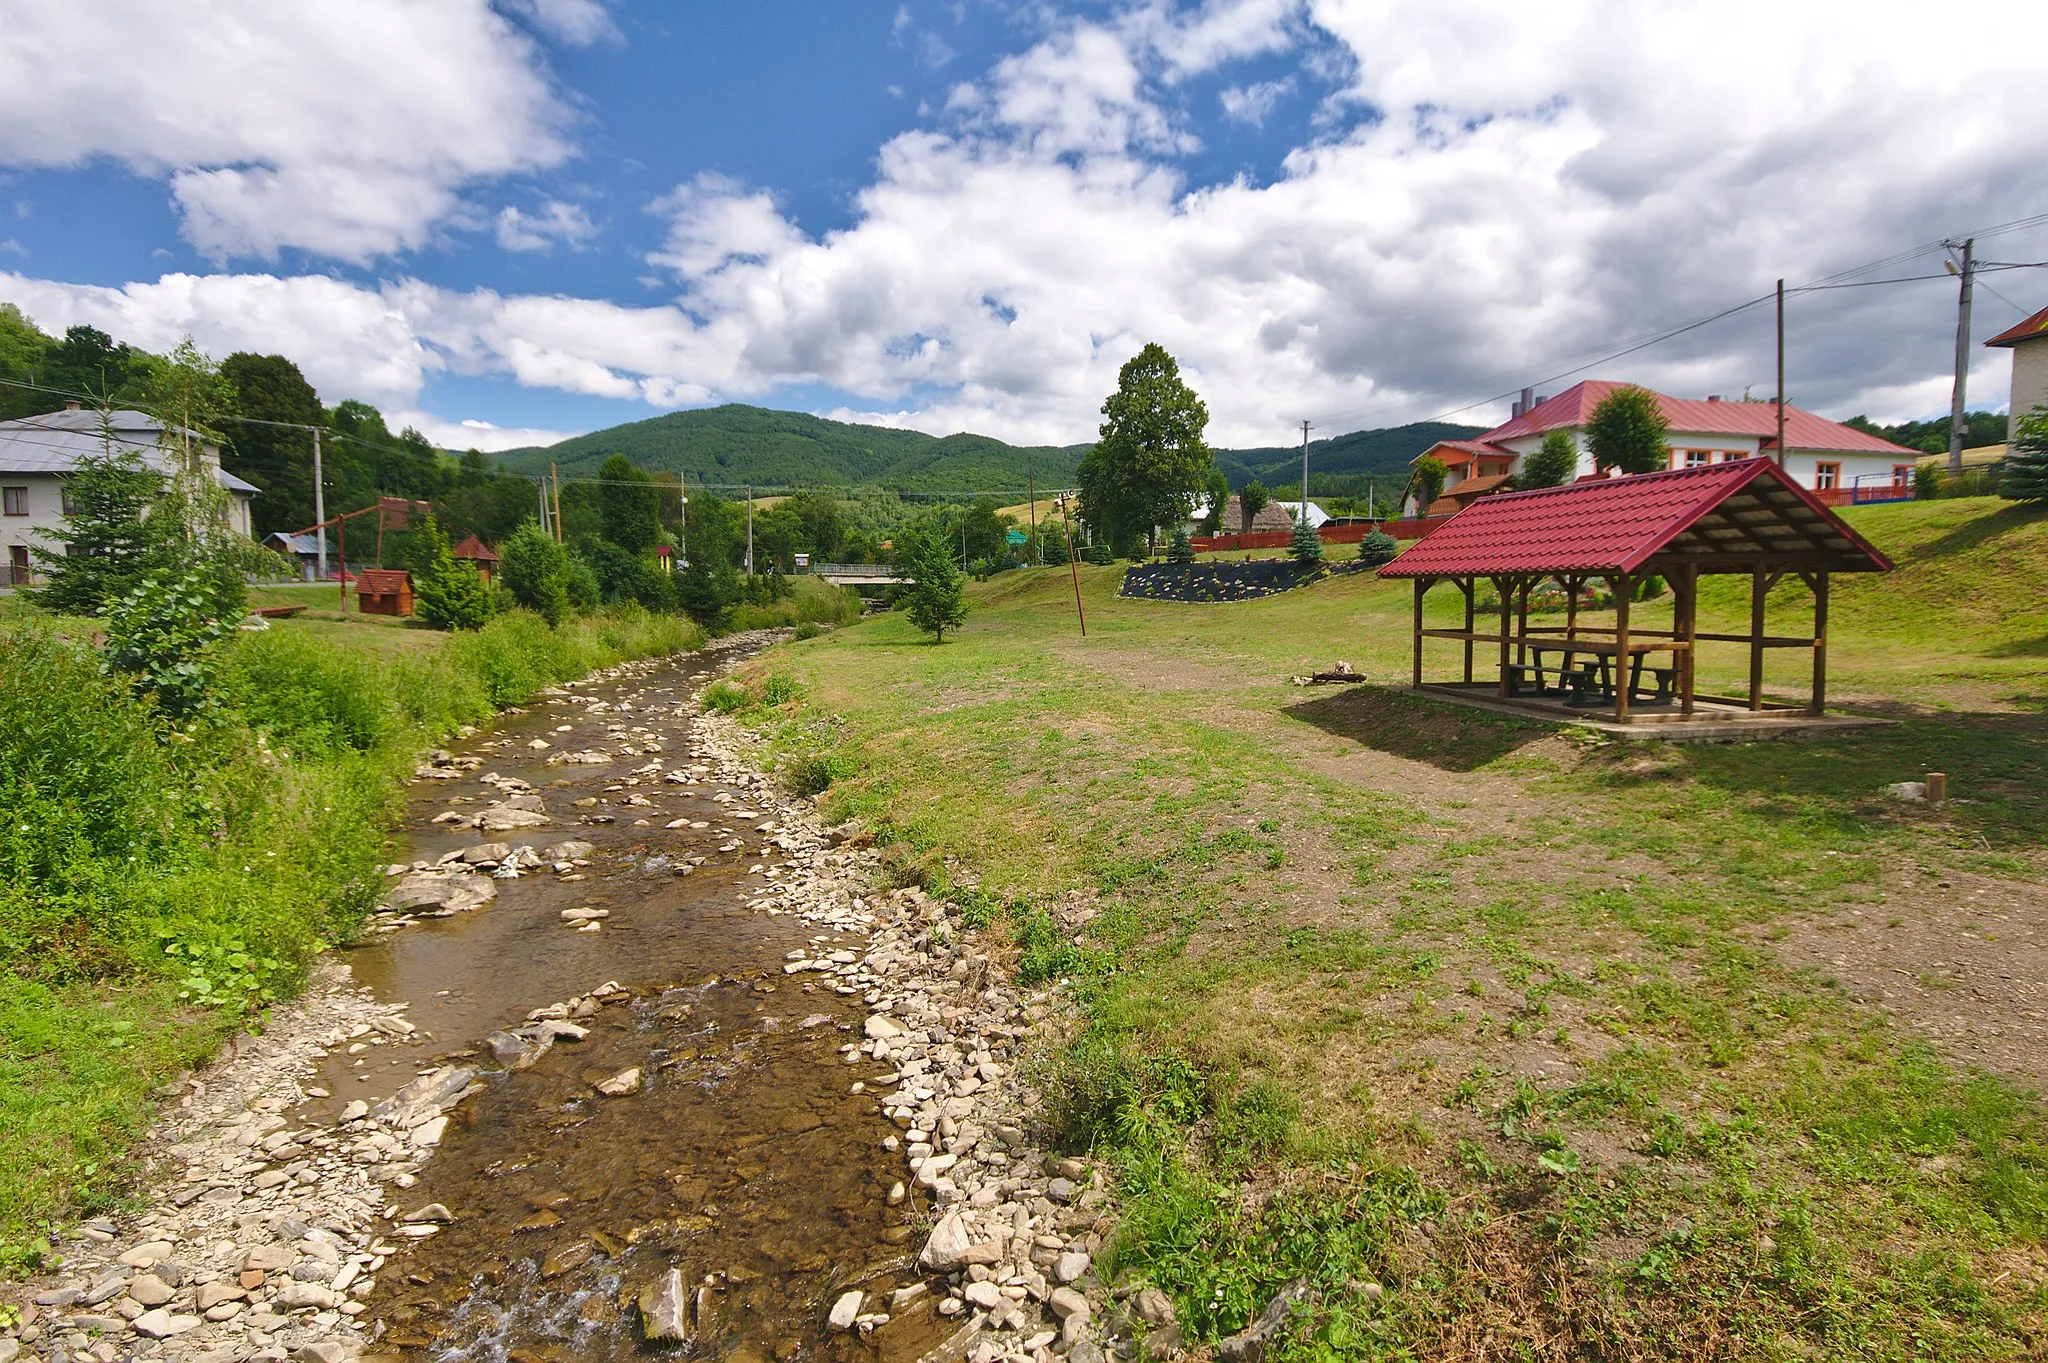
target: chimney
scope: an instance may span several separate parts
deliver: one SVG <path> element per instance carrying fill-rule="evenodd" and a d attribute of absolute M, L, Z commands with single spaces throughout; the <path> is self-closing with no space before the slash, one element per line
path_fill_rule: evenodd
<path fill-rule="evenodd" d="M 67 401 L 65 404 L 65 411 L 76 411 L 81 410 L 81 404 L 77 401 Z"/>
<path fill-rule="evenodd" d="M 1722 396 L 1717 394 L 1711 394 L 1707 396 L 1706 401 L 1710 403 L 1720 403 L 1722 400 Z"/>
<path fill-rule="evenodd" d="M 1518 418 L 1532 410 L 1536 403 L 1533 389 L 1525 387 L 1521 390 L 1519 399 L 1514 408 L 1514 416 Z"/>

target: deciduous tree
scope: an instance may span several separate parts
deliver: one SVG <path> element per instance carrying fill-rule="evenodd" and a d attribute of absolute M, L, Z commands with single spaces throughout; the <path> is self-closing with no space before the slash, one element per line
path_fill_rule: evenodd
<path fill-rule="evenodd" d="M 1182 380 L 1175 359 L 1157 343 L 1149 343 L 1120 369 L 1118 389 L 1105 400 L 1098 442 L 1082 460 L 1078 472 L 1084 518 L 1121 548 L 1143 538 L 1149 547 L 1157 527 L 1185 522 L 1214 462 L 1204 437 L 1208 416 L 1205 404 Z"/>
<path fill-rule="evenodd" d="M 901 571 L 911 579 L 906 592 L 907 616 L 918 629 L 933 636 L 933 643 L 942 643 L 945 630 L 958 628 L 966 618 L 963 577 L 953 558 L 953 550 L 942 535 L 921 527 L 906 530 L 899 538 L 898 562 Z"/>
<path fill-rule="evenodd" d="M 1596 406 L 1587 424 L 1587 441 L 1597 468 L 1615 468 L 1626 474 L 1643 474 L 1669 468 L 1669 427 L 1660 410 L 1655 395 L 1640 387 L 1626 386 L 1613 391 Z"/>
<path fill-rule="evenodd" d="M 1547 432 L 1539 448 L 1523 458 L 1521 471 L 1516 478 L 1515 487 L 1526 490 L 1556 487 L 1571 481 L 1575 477 L 1578 465 L 1578 450 L 1575 442 L 1568 432 L 1560 429 Z"/>

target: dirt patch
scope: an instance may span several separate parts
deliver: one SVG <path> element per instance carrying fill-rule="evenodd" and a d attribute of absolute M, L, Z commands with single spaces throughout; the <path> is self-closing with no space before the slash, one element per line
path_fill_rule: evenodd
<path fill-rule="evenodd" d="M 1489 713 L 1445 706 L 1371 685 L 1360 685 L 1286 707 L 1287 715 L 1380 752 L 1454 771 L 1470 771 L 1554 737 L 1556 728 Z"/>

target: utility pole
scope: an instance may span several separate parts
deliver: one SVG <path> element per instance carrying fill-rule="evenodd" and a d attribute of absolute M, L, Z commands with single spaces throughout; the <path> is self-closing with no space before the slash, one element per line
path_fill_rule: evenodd
<path fill-rule="evenodd" d="M 1784 282 L 1781 277 L 1776 283 L 1776 457 L 1781 470 L 1786 466 L 1785 431 L 1785 357 L 1784 324 Z"/>
<path fill-rule="evenodd" d="M 1301 495 L 1299 523 L 1306 523 L 1308 511 L 1309 434 L 1311 427 L 1311 422 L 1305 419 L 1301 422 L 1302 434 L 1302 460 Z"/>
<path fill-rule="evenodd" d="M 748 504 L 746 565 L 749 578 L 754 575 L 754 491 L 751 484 L 747 489 Z"/>
<path fill-rule="evenodd" d="M 552 484 L 552 516 L 554 536 L 558 545 L 564 541 L 561 523 L 559 474 L 556 464 L 551 460 L 550 467 L 550 476 Z"/>
<path fill-rule="evenodd" d="M 1956 343 L 1948 456 L 1948 470 L 1953 475 L 1963 471 L 1962 450 L 1967 423 L 1966 404 L 1974 266 L 1974 237 L 1961 242 L 1962 262 L 1960 271 L 1959 312 Z M 1944 246 L 1954 249 L 1955 243 L 1944 242 Z"/>
<path fill-rule="evenodd" d="M 1032 561 L 1036 562 L 1039 557 L 1039 546 L 1036 517 L 1035 498 L 1035 473 L 1031 458 L 1027 454 L 1027 493 L 1030 509 L 1031 537 L 1029 545 L 1029 551 Z"/>
<path fill-rule="evenodd" d="M 539 524 L 543 531 L 552 534 L 548 500 L 548 486 L 546 478 L 537 479 L 537 490 L 539 501 Z"/>
<path fill-rule="evenodd" d="M 681 521 L 680 567 L 688 568 L 687 525 L 687 508 L 688 504 L 687 487 L 687 475 L 679 472 L 680 499 L 681 511 L 680 517 Z"/>
<path fill-rule="evenodd" d="M 317 546 L 316 552 L 317 580 L 324 582 L 328 569 L 325 537 L 324 486 L 322 472 L 322 452 L 319 426 L 308 427 L 312 435 L 314 487 Z"/>

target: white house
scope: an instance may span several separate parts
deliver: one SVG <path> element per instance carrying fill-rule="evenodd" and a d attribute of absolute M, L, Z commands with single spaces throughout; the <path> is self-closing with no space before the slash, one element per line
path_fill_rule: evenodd
<path fill-rule="evenodd" d="M 2009 349 L 2012 357 L 2009 415 L 2013 422 L 2042 406 L 2048 406 L 2048 309 L 2043 309 L 2015 326 L 1985 342 L 1985 346 Z"/>
<path fill-rule="evenodd" d="M 1578 478 L 1601 476 L 1586 443 L 1586 427 L 1598 403 L 1626 384 L 1586 380 L 1551 398 L 1520 401 L 1509 421 L 1470 440 L 1440 442 L 1417 459 L 1434 454 L 1449 471 L 1442 495 L 1428 510 L 1443 515 L 1507 483 L 1551 430 L 1565 430 L 1579 450 Z M 1918 452 L 1786 404 L 1784 471 L 1829 505 L 1910 495 Z M 1777 455 L 1777 407 L 1771 402 L 1680 399 L 1652 392 L 1669 428 L 1669 468 Z"/>
<path fill-rule="evenodd" d="M 24 586 L 33 584 L 32 549 L 54 550 L 59 546 L 51 533 L 60 529 L 66 506 L 63 489 L 67 478 L 83 459 L 126 450 L 136 452 L 147 465 L 169 475 L 175 468 L 175 455 L 160 444 L 165 426 L 155 418 L 129 409 L 105 413 L 73 407 L 68 410 L 0 422 L 0 549 L 6 554 L 5 585 Z M 200 444 L 201 457 L 216 481 L 231 494 L 226 515 L 230 528 L 246 536 L 251 531 L 250 500 L 259 488 L 221 469 L 217 445 Z"/>

